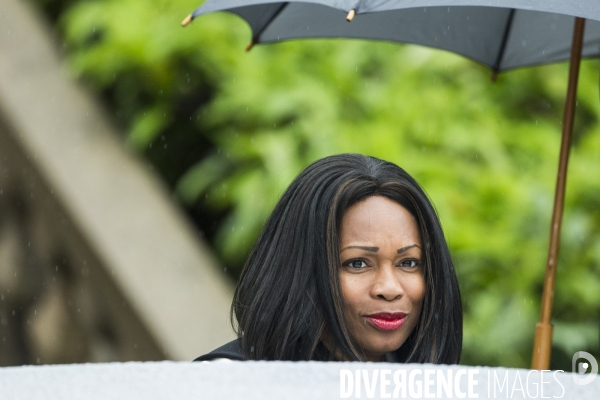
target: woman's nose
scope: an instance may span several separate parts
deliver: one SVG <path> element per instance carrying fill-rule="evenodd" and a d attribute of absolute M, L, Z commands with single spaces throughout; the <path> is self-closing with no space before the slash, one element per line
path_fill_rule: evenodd
<path fill-rule="evenodd" d="M 373 297 L 384 299 L 390 301 L 401 297 L 404 293 L 400 277 L 393 264 L 388 263 L 379 267 L 376 274 L 374 276 L 374 280 L 371 287 L 371 293 Z"/>

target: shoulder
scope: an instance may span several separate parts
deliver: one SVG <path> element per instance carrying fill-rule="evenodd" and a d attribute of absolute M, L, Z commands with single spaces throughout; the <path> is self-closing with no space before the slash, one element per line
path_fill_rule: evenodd
<path fill-rule="evenodd" d="M 241 352 L 240 345 L 240 339 L 236 339 L 210 352 L 195 359 L 194 361 L 209 361 L 217 359 L 227 359 L 241 361 L 245 360 Z"/>

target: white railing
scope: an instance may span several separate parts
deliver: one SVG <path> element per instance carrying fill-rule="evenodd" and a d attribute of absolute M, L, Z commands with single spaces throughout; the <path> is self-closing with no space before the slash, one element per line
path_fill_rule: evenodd
<path fill-rule="evenodd" d="M 56 399 L 69 400 L 191 399 L 228 399 L 292 399 L 389 398 L 439 398 L 520 399 L 539 398 L 586 400 L 598 400 L 600 393 L 600 380 L 597 376 L 591 383 L 580 385 L 575 382 L 576 374 L 552 371 L 546 372 L 499 368 L 425 365 L 411 364 L 311 362 L 247 362 L 217 361 L 200 363 L 177 363 L 173 362 L 77 365 L 8 368 L 0 369 L 0 392 L 5 400 L 21 399 L 36 400 Z M 360 374 L 359 390 L 356 383 Z"/>

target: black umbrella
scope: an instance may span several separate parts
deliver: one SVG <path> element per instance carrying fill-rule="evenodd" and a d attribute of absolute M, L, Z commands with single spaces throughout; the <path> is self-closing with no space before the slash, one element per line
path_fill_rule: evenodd
<path fill-rule="evenodd" d="M 282 2 L 270 0 L 208 0 L 181 23 L 185 26 L 200 15 L 216 11 L 229 11 L 245 19 L 252 29 L 253 36 L 247 50 L 257 43 L 268 43 L 297 38 L 356 38 L 393 41 L 418 44 L 454 52 L 491 68 L 494 79 L 497 73 L 516 68 L 571 59 L 566 103 L 563 118 L 563 130 L 547 264 L 542 301 L 541 319 L 536 328 L 532 362 L 532 369 L 549 369 L 552 335 L 551 314 L 565 192 L 567 168 L 571 141 L 580 58 L 600 56 L 600 3 L 596 0 L 568 1 L 564 0 L 319 0 Z"/>

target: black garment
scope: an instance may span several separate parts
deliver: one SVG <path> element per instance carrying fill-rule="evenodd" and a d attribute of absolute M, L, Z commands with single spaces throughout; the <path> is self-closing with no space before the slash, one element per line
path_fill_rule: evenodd
<path fill-rule="evenodd" d="M 240 343 L 240 339 L 236 339 L 210 352 L 195 359 L 194 361 L 208 361 L 222 358 L 239 361 L 244 361 L 247 359 L 241 354 Z M 315 361 L 336 361 L 328 350 L 320 342 L 316 348 L 312 358 Z"/>
<path fill-rule="evenodd" d="M 216 359 L 222 358 L 239 361 L 245 361 L 240 349 L 240 339 L 236 339 L 206 354 L 195 359 L 194 361 L 208 361 Z"/>
<path fill-rule="evenodd" d="M 210 352 L 195 359 L 194 361 L 208 361 L 223 358 L 238 361 L 245 361 L 245 359 L 241 352 L 240 345 L 240 339 L 238 338 Z M 334 358 L 329 350 L 321 343 L 319 343 L 316 348 L 312 358 L 313 361 L 339 361 Z M 386 362 L 396 362 L 396 356 L 392 353 L 387 353 L 385 359 Z"/>

